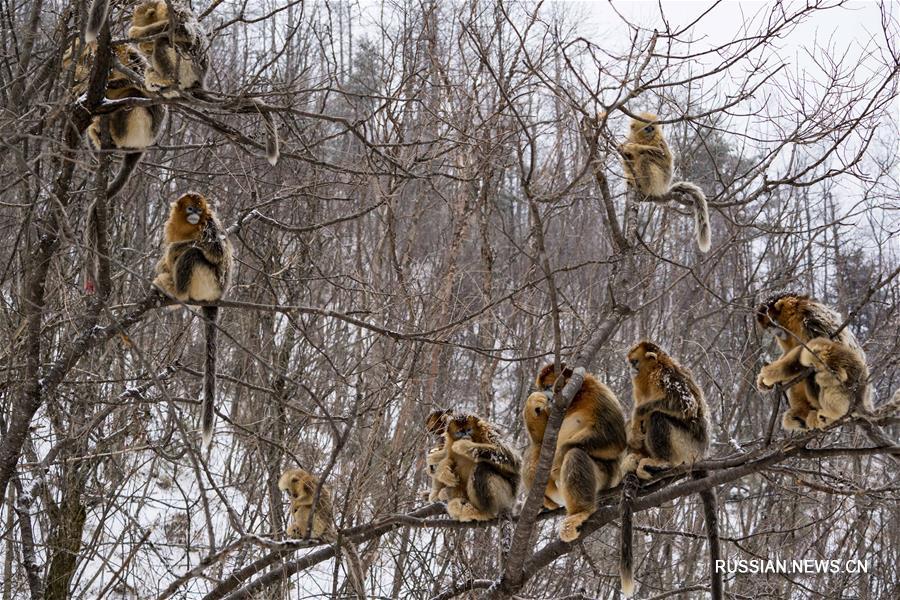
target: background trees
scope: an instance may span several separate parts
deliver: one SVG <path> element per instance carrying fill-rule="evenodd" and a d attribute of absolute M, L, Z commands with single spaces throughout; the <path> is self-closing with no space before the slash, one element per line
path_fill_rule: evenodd
<path fill-rule="evenodd" d="M 638 337 L 653 337 L 694 371 L 715 415 L 713 455 L 722 468 L 747 464 L 782 447 L 782 434 L 764 446 L 774 400 L 753 390 L 754 375 L 774 349 L 753 329 L 753 306 L 775 290 L 803 290 L 841 310 L 866 348 L 878 405 L 900 386 L 898 364 L 897 21 L 889 6 L 865 9 L 830 2 L 704 11 L 662 18 L 556 4 L 217 2 L 194 5 L 214 36 L 212 89 L 234 100 L 258 97 L 274 108 L 283 138 L 282 161 L 271 169 L 262 156 L 265 138 L 259 115 L 171 101 L 167 131 L 122 194 L 108 203 L 98 191 L 117 163 L 67 139 L 78 116 L 60 56 L 83 22 L 85 4 L 39 0 L 3 5 L 1 205 L 2 367 L 3 597 L 220 598 L 230 594 L 296 598 L 337 592 L 344 581 L 325 548 L 298 550 L 275 543 L 286 522 L 276 476 L 286 464 L 329 475 L 340 525 L 368 561 L 369 587 L 382 597 L 449 597 L 487 586 L 505 567 L 496 526 L 458 527 L 422 501 L 423 416 L 436 407 L 459 407 L 489 416 L 525 446 L 519 411 L 537 368 L 557 354 L 570 362 L 607 332 L 588 365 L 630 405 L 624 352 Z M 775 459 L 719 487 L 726 557 L 866 558 L 869 575 L 729 577 L 728 590 L 741 596 L 887 598 L 897 594 L 896 462 L 875 447 L 863 430 L 850 425 L 809 445 L 837 450 Z M 239 264 L 221 325 L 219 423 L 212 454 L 201 454 L 197 429 L 203 341 L 193 313 L 160 309 L 147 295 L 169 200 L 188 187 L 209 195 L 232 232 Z M 697 253 L 688 212 L 627 198 L 616 153 L 629 114 L 647 109 L 660 114 L 682 177 L 705 187 L 713 212 L 713 251 Z M 706 584 L 705 547 L 696 496 L 661 500 L 637 515 L 637 574 L 643 595 L 680 591 L 692 598 Z M 617 529 L 599 513 L 596 532 L 571 549 L 557 544 L 552 521 L 541 520 L 516 592 L 523 597 L 614 597 Z M 865 18 L 865 37 L 816 37 L 816 24 Z M 84 236 L 96 201 L 107 216 L 105 245 Z M 130 9 L 112 3 L 112 38 L 120 41 Z"/>

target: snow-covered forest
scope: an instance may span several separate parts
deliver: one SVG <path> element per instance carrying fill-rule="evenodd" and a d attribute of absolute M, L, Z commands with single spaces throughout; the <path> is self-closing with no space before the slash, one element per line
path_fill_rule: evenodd
<path fill-rule="evenodd" d="M 600 493 L 599 506 L 571 544 L 558 537 L 564 509 L 539 512 L 554 446 L 544 453 L 534 490 L 522 486 L 509 518 L 461 523 L 428 497 L 427 451 L 436 443 L 425 418 L 439 408 L 474 414 L 495 424 L 511 447 L 523 452 L 529 441 L 521 412 L 542 366 L 551 363 L 582 367 L 610 387 L 629 416 L 634 403 L 627 353 L 640 339 L 653 340 L 691 371 L 710 408 L 710 443 L 699 480 L 682 471 L 640 485 L 634 501 L 634 569 L 638 598 L 708 598 L 711 568 L 699 491 L 716 488 L 723 560 L 837 560 L 826 572 L 724 573 L 725 598 L 900 598 L 900 419 L 886 407 L 900 388 L 900 9 L 890 2 L 604 3 L 461 1 L 194 0 L 190 5 L 208 39 L 209 70 L 201 89 L 118 97 L 114 85 L 145 85 L 123 58 L 136 1 L 112 0 L 90 59 L 80 63 L 66 54 L 84 47 L 90 0 L 10 0 L 0 3 L 0 329 L 0 599 L 289 599 L 353 597 L 344 545 L 357 549 L 367 598 L 619 599 L 620 485 Z M 782 353 L 757 323 L 757 306 L 784 291 L 805 295 L 835 310 L 864 348 L 875 412 L 850 414 L 825 430 L 785 431 L 785 390 L 759 391 L 756 374 Z M 206 354 L 202 312 L 165 297 L 152 287 L 171 203 L 188 190 L 209 198 L 235 250 L 231 286 L 219 305 L 214 437 L 206 449 L 199 434 Z M 699 251 L 692 207 L 679 196 L 649 199 L 627 186 L 621 153 L 633 115 L 653 112 L 674 155 L 674 180 L 694 182 L 708 197 L 712 246 Z M 283 470 L 306 469 L 330 489 L 337 539 L 288 539 L 289 497 L 277 486 Z M 94 150 L 84 132 L 93 126 L 104 143 L 115 142 L 114 116 L 164 106 L 169 114 L 120 193 L 106 193 L 124 163 L 122 151 Z M 277 129 L 281 156 L 273 167 L 265 156 Z M 552 414 L 561 417 L 571 396 L 561 392 Z"/>

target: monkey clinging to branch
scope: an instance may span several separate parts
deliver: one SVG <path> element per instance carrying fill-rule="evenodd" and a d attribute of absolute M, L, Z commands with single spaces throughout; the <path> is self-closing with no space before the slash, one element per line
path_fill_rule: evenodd
<path fill-rule="evenodd" d="M 699 249 L 703 252 L 707 252 L 711 245 L 710 221 L 706 197 L 702 190 L 694 184 L 686 181 L 671 183 L 673 171 L 673 157 L 661 131 L 657 116 L 650 113 L 641 113 L 640 119 L 632 119 L 628 140 L 619 147 L 622 158 L 623 169 L 629 185 L 645 196 L 659 198 L 675 193 L 689 196 L 692 200 L 695 219 L 695 233 Z"/>
<path fill-rule="evenodd" d="M 771 389 L 775 384 L 791 381 L 812 366 L 813 371 L 787 390 L 789 409 L 783 416 L 783 428 L 789 430 L 822 429 L 860 405 L 866 413 L 873 410 L 868 380 L 869 376 L 865 355 L 858 341 L 847 326 L 837 333 L 842 320 L 840 315 L 828 307 L 804 295 L 786 293 L 771 297 L 757 308 L 756 321 L 761 328 L 775 337 L 782 351 L 781 357 L 761 369 L 757 379 L 758 387 L 763 390 Z"/>
<path fill-rule="evenodd" d="M 560 540 L 570 542 L 580 537 L 580 526 L 597 510 L 597 497 L 600 491 L 616 486 L 621 478 L 619 460 L 626 446 L 626 435 L 623 410 L 613 391 L 590 374 L 585 374 L 583 382 L 567 409 L 559 431 L 552 467 L 545 491 L 544 507 L 566 506 L 566 515 L 560 527 Z M 530 395 L 523 410 L 523 418 L 531 441 L 523 467 L 523 479 L 528 489 L 533 484 L 550 410 L 549 402 L 554 390 L 563 388 L 556 383 L 559 376 L 568 382 L 573 370 L 562 363 L 562 373 L 557 376 L 552 363 L 543 367 L 536 377 L 536 386 L 539 390 Z"/>
<path fill-rule="evenodd" d="M 703 394 L 688 370 L 680 365 L 657 345 L 643 340 L 628 352 L 627 359 L 633 370 L 633 389 L 634 407 L 628 430 L 628 444 L 631 451 L 623 461 L 622 468 L 625 472 L 635 471 L 641 479 L 652 478 L 653 472 L 699 461 L 706 455 L 710 439 L 709 409 Z M 713 600 L 723 599 L 722 575 L 716 571 L 715 565 L 720 556 L 720 545 L 717 526 L 716 497 L 714 487 L 699 492 L 702 501 L 710 553 L 711 593 Z M 632 539 L 626 532 L 630 531 L 632 515 L 627 503 L 623 501 L 620 575 L 623 594 L 630 597 L 634 590 L 632 566 Z M 693 476 L 699 479 L 707 476 L 705 471 L 695 470 Z"/>
<path fill-rule="evenodd" d="M 132 24 L 127 33 L 129 39 L 135 42 L 151 64 L 145 75 L 145 87 L 151 91 L 158 91 L 165 97 L 176 97 L 181 89 L 187 91 L 204 88 L 209 64 L 209 42 L 206 33 L 188 6 L 180 0 L 146 0 L 134 9 Z"/>
<path fill-rule="evenodd" d="M 229 288 L 233 260 L 231 243 L 206 198 L 199 194 L 190 192 L 183 195 L 172 203 L 168 220 L 165 226 L 165 251 L 157 266 L 157 276 L 153 282 L 155 286 L 165 293 L 183 302 L 213 302 L 219 300 Z M 203 306 L 203 313 L 206 323 L 206 355 L 204 385 L 204 396 L 202 404 L 202 428 L 204 445 L 208 446 L 212 438 L 216 370 L 216 343 L 218 306 Z"/>

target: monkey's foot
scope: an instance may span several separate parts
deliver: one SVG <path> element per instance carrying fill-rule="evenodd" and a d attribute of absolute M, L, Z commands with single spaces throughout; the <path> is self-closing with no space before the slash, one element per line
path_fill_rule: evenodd
<path fill-rule="evenodd" d="M 302 539 L 304 536 L 303 532 L 300 526 L 293 524 L 288 527 L 286 534 L 289 538 L 294 539 Z"/>
<path fill-rule="evenodd" d="M 478 521 L 490 520 L 495 516 L 479 510 L 474 505 L 459 498 L 454 498 L 448 502 L 447 509 L 448 515 L 461 522 Z"/>
<path fill-rule="evenodd" d="M 650 457 L 641 459 L 635 472 L 639 479 L 650 479 L 655 475 L 672 467 L 667 461 L 650 458 Z"/>
<path fill-rule="evenodd" d="M 148 91 L 157 92 L 163 89 L 173 86 L 176 83 L 172 80 L 159 74 L 154 68 L 148 68 L 145 73 L 145 87 Z"/>
<path fill-rule="evenodd" d="M 790 409 L 784 413 L 782 420 L 783 429 L 789 431 L 805 431 L 808 429 L 807 422 L 807 417 L 794 409 Z"/>
<path fill-rule="evenodd" d="M 592 513 L 588 512 L 580 512 L 569 515 L 564 518 L 560 527 L 560 539 L 564 542 L 571 542 L 575 540 L 579 537 L 580 533 L 579 529 L 582 524 L 589 518 Z"/>
<path fill-rule="evenodd" d="M 635 471 L 638 467 L 639 462 L 641 457 L 638 453 L 631 452 L 624 455 L 622 459 L 620 468 L 623 473 L 630 473 Z"/>
<path fill-rule="evenodd" d="M 825 409 L 810 411 L 807 421 L 808 427 L 822 430 L 826 429 L 835 423 L 839 419 L 845 415 L 841 414 L 837 414 L 837 415 L 830 413 Z"/>

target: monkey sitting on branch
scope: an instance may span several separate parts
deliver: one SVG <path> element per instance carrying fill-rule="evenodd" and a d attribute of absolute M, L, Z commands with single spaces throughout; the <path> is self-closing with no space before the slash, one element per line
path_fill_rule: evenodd
<path fill-rule="evenodd" d="M 198 193 L 188 192 L 171 204 L 169 217 L 165 225 L 165 247 L 163 255 L 157 265 L 157 275 L 153 283 L 162 292 L 182 302 L 215 302 L 222 298 L 229 287 L 233 262 L 232 245 L 206 198 Z M 202 310 L 206 331 L 206 355 L 202 409 L 202 433 L 204 446 L 208 447 L 211 441 L 215 414 L 214 405 L 216 375 L 217 329 L 218 306 L 204 306 Z"/>
<path fill-rule="evenodd" d="M 145 85 L 148 90 L 161 93 L 165 97 L 177 97 L 181 91 L 204 90 L 209 64 L 209 41 L 205 30 L 199 23 L 188 5 L 180 0 L 146 0 L 134 9 L 131 26 L 126 34 L 137 46 L 150 63 L 150 68 L 146 71 Z"/>
<path fill-rule="evenodd" d="M 489 520 L 508 515 L 514 506 L 519 484 L 521 460 L 520 455 L 506 443 L 494 425 L 471 414 L 454 413 L 445 415 L 444 450 L 446 454 L 436 466 L 432 477 L 444 488 L 439 489 L 439 498 L 447 501 L 447 514 L 458 521 Z"/>
<path fill-rule="evenodd" d="M 642 479 L 650 479 L 655 472 L 684 464 L 691 465 L 705 457 L 710 441 L 709 409 L 702 392 L 693 379 L 692 374 L 652 342 L 642 341 L 630 350 L 626 358 L 633 370 L 633 392 L 634 406 L 628 429 L 628 444 L 631 451 L 623 461 L 622 468 L 627 473 L 634 471 Z M 722 576 L 715 567 L 720 551 L 717 523 L 715 490 L 711 488 L 700 492 L 709 543 L 712 597 L 716 600 L 723 598 Z M 632 549 L 632 514 L 630 505 L 623 493 L 620 576 L 623 594 L 630 597 L 634 591 Z M 707 476 L 706 471 L 694 471 L 693 476 L 699 479 Z"/>
<path fill-rule="evenodd" d="M 668 198 L 673 194 L 682 194 L 691 198 L 695 220 L 695 234 L 699 249 L 703 252 L 708 252 L 711 245 L 710 221 L 706 196 L 701 188 L 690 182 L 685 181 L 672 183 L 673 167 L 673 156 L 664 138 L 656 115 L 649 113 L 641 113 L 639 119 L 631 119 L 629 138 L 619 147 L 624 173 L 629 186 L 644 196 L 654 199 Z"/>
<path fill-rule="evenodd" d="M 780 358 L 762 368 L 756 381 L 760 390 L 769 390 L 776 384 L 790 381 L 809 370 L 804 378 L 787 389 L 789 408 L 781 422 L 785 430 L 823 429 L 861 404 L 870 414 L 873 408 L 868 379 L 869 375 L 864 352 L 852 332 L 846 326 L 835 336 L 842 321 L 841 316 L 828 307 L 803 295 L 787 293 L 771 297 L 757 308 L 756 321 L 761 328 L 775 337 L 782 351 Z"/>
<path fill-rule="evenodd" d="M 156 142 L 164 124 L 168 111 L 164 105 L 144 103 L 138 106 L 125 106 L 108 110 L 105 116 L 109 130 L 109 143 L 103 143 L 101 126 L 104 116 L 98 114 L 93 116 L 86 132 L 88 140 L 95 151 L 125 152 L 119 172 L 107 188 L 107 196 L 111 198 L 124 187 L 148 147 Z M 149 99 L 145 90 L 125 73 L 129 71 L 140 78 L 149 66 L 140 54 L 129 45 L 117 45 L 113 53 L 113 60 L 108 75 L 105 98 L 110 101 L 133 99 Z M 63 70 L 74 67 L 72 91 L 77 97 L 83 95 L 87 90 L 91 70 L 96 53 L 97 45 L 94 41 L 77 50 L 74 43 L 63 56 Z"/>
<path fill-rule="evenodd" d="M 602 490 L 615 487 L 621 479 L 620 458 L 626 447 L 626 434 L 623 410 L 617 398 L 608 387 L 589 374 L 585 374 L 583 384 L 568 406 L 559 431 L 552 467 L 545 491 L 544 507 L 551 509 L 564 505 L 567 513 L 560 527 L 560 540 L 570 543 L 579 537 L 581 524 L 596 511 L 597 495 Z M 561 364 L 562 373 L 558 376 L 552 363 L 542 368 L 536 379 L 536 386 L 539 390 L 528 397 L 522 414 L 530 440 L 523 467 L 523 478 L 526 488 L 530 488 L 535 474 L 550 410 L 549 400 L 555 390 L 560 390 L 571 375 L 571 369 Z"/>
<path fill-rule="evenodd" d="M 327 486 L 319 486 L 319 480 L 303 469 L 288 469 L 279 478 L 278 487 L 290 496 L 290 518 L 287 530 L 288 537 L 296 539 L 316 538 L 332 543 L 338 541 L 333 515 L 333 507 L 331 493 Z M 361 600 L 365 600 L 364 571 L 359 555 L 351 543 L 341 543 L 340 548 L 345 555 L 350 566 L 347 571 L 349 582 L 355 593 Z M 315 497 L 318 488 L 319 498 Z"/>

